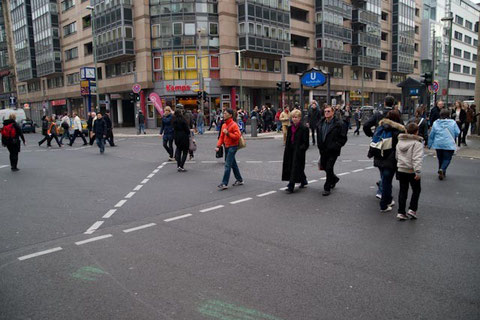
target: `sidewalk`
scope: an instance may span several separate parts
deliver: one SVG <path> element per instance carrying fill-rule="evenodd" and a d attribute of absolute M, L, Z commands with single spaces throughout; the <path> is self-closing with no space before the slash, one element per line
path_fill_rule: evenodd
<path fill-rule="evenodd" d="M 455 156 L 460 157 L 479 159 L 480 159 L 480 136 L 473 136 L 469 135 L 468 137 L 467 135 L 467 142 L 468 146 L 463 145 L 457 149 Z M 434 149 L 425 149 L 425 152 L 431 155 L 435 155 L 436 153 Z"/>

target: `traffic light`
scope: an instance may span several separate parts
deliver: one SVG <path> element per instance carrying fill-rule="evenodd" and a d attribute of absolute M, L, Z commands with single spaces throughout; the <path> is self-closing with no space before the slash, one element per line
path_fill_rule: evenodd
<path fill-rule="evenodd" d="M 287 81 L 286 83 L 285 81 L 285 91 L 287 91 L 291 90 L 291 83 Z"/>
<path fill-rule="evenodd" d="M 422 76 L 424 79 L 423 83 L 424 83 L 426 87 L 427 85 L 427 87 L 433 83 L 433 74 L 432 72 L 429 72 L 422 74 Z"/>
<path fill-rule="evenodd" d="M 198 91 L 197 94 L 197 99 L 200 100 L 202 99 L 203 95 L 203 91 Z"/>
<path fill-rule="evenodd" d="M 203 98 L 204 102 L 207 102 L 208 101 L 208 97 L 207 92 L 204 92 L 203 94 Z"/>
<path fill-rule="evenodd" d="M 277 82 L 277 90 L 282 92 L 283 90 L 283 82 Z"/>
<path fill-rule="evenodd" d="M 129 92 L 129 99 L 132 104 L 135 103 L 135 95 L 132 91 L 130 94 Z"/>
<path fill-rule="evenodd" d="M 139 94 L 135 94 L 135 101 L 139 102 L 140 100 L 140 95 Z"/>

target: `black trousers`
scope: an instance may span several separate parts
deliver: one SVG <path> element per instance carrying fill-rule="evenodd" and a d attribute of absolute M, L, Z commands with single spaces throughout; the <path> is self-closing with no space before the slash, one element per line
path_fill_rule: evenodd
<path fill-rule="evenodd" d="M 107 129 L 106 139 L 104 140 L 108 141 L 109 145 L 111 146 L 115 146 L 114 141 L 113 130 L 111 129 Z"/>
<path fill-rule="evenodd" d="M 463 131 L 462 133 L 463 135 L 462 140 L 461 142 L 466 144 L 466 136 L 467 136 L 470 125 L 470 123 L 466 122 L 464 125 L 464 129 L 461 131 Z"/>
<path fill-rule="evenodd" d="M 174 154 L 173 147 L 173 138 L 171 139 L 163 139 L 163 146 L 169 155 L 170 158 L 173 158 L 173 152 Z"/>
<path fill-rule="evenodd" d="M 310 127 L 311 132 L 312 136 L 312 143 L 315 144 L 315 137 L 316 131 L 316 127 L 314 126 L 315 127 Z"/>
<path fill-rule="evenodd" d="M 324 190 L 329 192 L 332 186 L 333 185 L 339 181 L 339 179 L 334 173 L 334 166 L 338 156 L 336 155 L 327 154 L 327 152 L 323 152 L 325 153 L 320 153 L 320 164 L 322 169 L 325 170 L 326 174 L 326 181 L 324 185 Z"/>
<path fill-rule="evenodd" d="M 73 144 L 75 141 L 76 137 L 80 136 L 82 139 L 85 145 L 86 143 L 87 145 L 87 142 L 83 133 L 79 130 L 75 130 L 73 135 L 72 136 L 70 141 L 70 145 L 74 145 Z"/>
<path fill-rule="evenodd" d="M 48 135 L 44 134 L 44 138 L 38 142 L 39 146 L 43 144 L 46 140 L 47 142 L 47 146 L 48 146 L 52 145 L 50 144 L 51 140 L 50 140 Z"/>
<path fill-rule="evenodd" d="M 187 158 L 188 152 L 190 150 L 186 149 L 182 150 L 177 147 L 176 150 L 175 154 L 175 158 L 177 162 L 177 167 L 183 168 Z"/>
<path fill-rule="evenodd" d="M 356 124 L 356 131 L 355 129 L 354 134 L 357 133 L 355 134 L 359 135 L 360 131 L 359 132 L 361 125 L 361 124 L 359 120 L 355 120 Z"/>
<path fill-rule="evenodd" d="M 398 213 L 406 214 L 406 202 L 407 202 L 409 186 L 411 186 L 412 190 L 412 195 L 411 197 L 409 209 L 416 212 L 418 208 L 419 197 L 421 190 L 421 184 L 420 180 L 415 180 L 415 174 L 411 173 L 397 172 L 397 178 L 400 184 L 399 196 L 398 203 L 399 201 Z"/>
<path fill-rule="evenodd" d="M 20 146 L 15 143 L 9 143 L 8 145 L 7 143 L 7 148 L 10 154 L 9 156 L 10 160 L 11 167 L 12 169 L 16 169 L 17 168 L 18 160 L 18 155 L 20 150 Z"/>
<path fill-rule="evenodd" d="M 48 136 L 48 143 L 46 143 L 50 146 L 51 146 L 51 142 L 54 138 L 57 143 L 60 148 L 61 146 L 61 144 L 56 134 L 52 134 L 49 138 Z"/>

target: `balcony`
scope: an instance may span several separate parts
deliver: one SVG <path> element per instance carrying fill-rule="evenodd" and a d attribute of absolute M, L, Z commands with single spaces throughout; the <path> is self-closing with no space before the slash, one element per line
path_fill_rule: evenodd
<path fill-rule="evenodd" d="M 250 35 L 241 35 L 239 38 L 239 49 L 241 50 L 245 49 L 245 50 L 258 52 L 279 55 L 290 55 L 290 44 L 288 41 L 278 40 Z"/>
<path fill-rule="evenodd" d="M 380 16 L 372 12 L 367 11 L 362 9 L 354 9 L 352 12 L 352 23 L 356 23 L 373 25 L 380 26 Z"/>
<path fill-rule="evenodd" d="M 352 43 L 352 30 L 339 25 L 338 25 L 325 22 L 316 24 L 316 37 L 319 38 L 327 37 L 329 38 L 341 40 L 346 43 Z"/>
<path fill-rule="evenodd" d="M 368 56 L 363 56 L 359 55 L 357 56 L 353 56 L 352 63 L 353 66 L 365 67 L 366 68 L 372 69 L 376 69 L 380 68 L 380 65 L 381 59 L 379 58 Z"/>
<path fill-rule="evenodd" d="M 352 18 L 352 6 L 349 4 L 341 0 L 331 0 L 327 1 L 323 0 L 316 0 L 316 10 L 317 12 L 324 11 L 329 11 L 340 14 L 341 16 L 347 20 L 351 20 Z"/>
<path fill-rule="evenodd" d="M 366 47 L 380 47 L 381 43 L 381 39 L 380 36 L 377 36 L 363 32 L 357 32 L 353 34 L 353 39 L 352 44 L 354 45 Z"/>
<path fill-rule="evenodd" d="M 316 61 L 319 62 L 327 62 L 335 64 L 344 65 L 351 65 L 352 63 L 352 54 L 349 52 L 338 50 L 326 48 L 320 48 L 316 50 Z"/>
<path fill-rule="evenodd" d="M 131 39 L 119 39 L 119 40 L 106 43 L 107 44 L 98 45 L 96 49 L 97 53 L 97 62 L 108 62 L 112 60 L 122 60 L 123 58 L 128 59 L 135 55 L 134 45 L 134 41 Z"/>

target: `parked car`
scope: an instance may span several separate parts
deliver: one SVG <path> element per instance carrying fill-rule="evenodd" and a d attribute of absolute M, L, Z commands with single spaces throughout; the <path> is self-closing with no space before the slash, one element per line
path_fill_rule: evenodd
<path fill-rule="evenodd" d="M 8 109 L 1 109 L 0 112 L 0 130 L 3 126 L 3 121 L 9 118 L 10 114 L 12 113 L 16 114 L 16 122 L 20 125 L 21 125 L 21 121 L 26 119 L 26 115 L 24 110 L 22 109 L 14 109 L 10 108 Z"/>
<path fill-rule="evenodd" d="M 36 132 L 35 128 L 35 124 L 32 120 L 28 119 L 25 119 L 21 120 L 21 128 L 23 133 L 34 133 Z"/>

